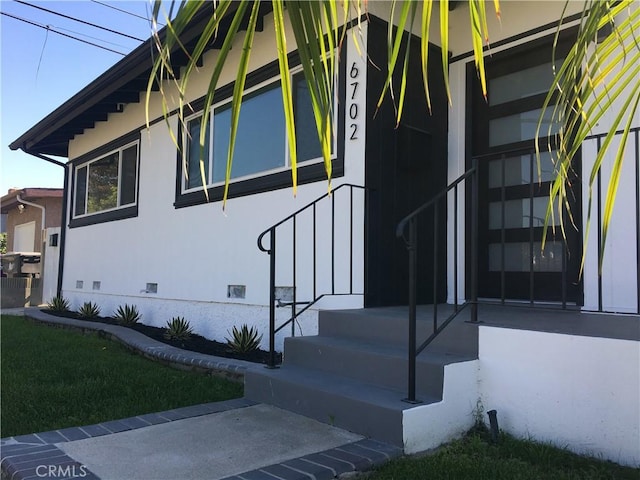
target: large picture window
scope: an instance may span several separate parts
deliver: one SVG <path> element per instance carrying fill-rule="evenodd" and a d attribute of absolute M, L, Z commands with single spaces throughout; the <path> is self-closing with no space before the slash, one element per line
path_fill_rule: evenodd
<path fill-rule="evenodd" d="M 262 175 L 288 169 L 290 160 L 282 102 L 282 94 L 280 82 L 276 80 L 261 84 L 248 91 L 244 96 L 238 126 L 231 175 L 231 181 L 258 177 Z M 208 128 L 204 149 L 200 145 L 202 113 L 187 119 L 183 135 L 184 150 L 182 192 L 223 184 L 225 180 L 231 123 L 231 106 L 230 99 L 213 107 L 213 115 Z M 302 73 L 293 74 L 292 81 L 297 144 L 298 164 L 322 162 L 322 155 L 313 114 L 310 95 Z"/>
<path fill-rule="evenodd" d="M 98 158 L 82 164 L 76 167 L 75 172 L 74 218 L 82 217 L 125 208 L 135 204 L 137 196 L 138 142 L 122 147 Z"/>

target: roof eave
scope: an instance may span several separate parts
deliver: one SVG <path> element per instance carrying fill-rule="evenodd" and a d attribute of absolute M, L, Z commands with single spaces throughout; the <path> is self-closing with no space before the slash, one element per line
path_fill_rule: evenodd
<path fill-rule="evenodd" d="M 9 145 L 11 151 L 20 149 L 28 153 L 36 153 L 64 157 L 68 156 L 68 140 L 61 139 L 48 144 L 40 144 L 51 135 L 62 129 L 79 116 L 111 95 L 130 82 L 144 76 L 148 77 L 154 61 L 153 55 L 156 49 L 155 38 L 151 37 L 141 45 L 52 112 Z M 181 34 L 181 42 L 184 44 L 194 39 L 202 29 L 202 25 L 209 17 L 210 13 L 207 8 L 202 8 L 193 19 L 191 25 Z M 159 31 L 159 36 L 162 41 L 166 36 L 166 27 Z M 236 10 L 232 6 L 231 13 Z M 74 135 L 69 135 L 70 140 Z"/>

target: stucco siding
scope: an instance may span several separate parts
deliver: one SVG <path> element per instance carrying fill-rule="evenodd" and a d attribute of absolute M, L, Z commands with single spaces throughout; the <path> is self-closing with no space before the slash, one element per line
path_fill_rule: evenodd
<path fill-rule="evenodd" d="M 138 204 L 138 215 L 132 218 L 69 229 L 67 233 L 63 291 L 76 308 L 84 301 L 96 301 L 108 315 L 122 303 L 134 303 L 140 307 L 145 323 L 162 326 L 175 315 L 186 316 L 197 332 L 220 340 L 232 326 L 244 323 L 255 325 L 264 333 L 268 325 L 268 302 L 269 256 L 257 249 L 256 238 L 264 230 L 327 192 L 328 182 L 324 180 L 299 186 L 295 197 L 291 187 L 230 199 L 224 211 L 219 201 L 175 209 L 177 151 L 165 122 L 159 122 L 141 132 Z M 88 132 L 72 143 L 74 153 L 84 153 L 141 125 L 143 117 L 138 105 L 129 105 L 122 115 L 127 121 L 109 121 Z M 312 228 L 310 215 L 301 216 L 297 225 L 299 301 L 311 300 L 312 294 L 308 273 L 312 271 Z M 316 246 L 318 287 L 325 288 L 330 278 L 330 222 L 331 198 L 318 205 Z M 334 188 L 343 183 L 364 185 L 364 134 L 360 140 L 337 140 L 344 143 L 345 175 L 334 179 L 331 184 Z M 363 291 L 364 249 L 363 226 L 361 221 L 354 224 L 354 291 Z M 350 235 L 347 210 L 350 205 L 348 191 L 335 195 L 336 209 L 335 233 L 337 242 L 344 242 Z M 292 286 L 291 256 L 279 255 L 277 285 Z M 275 51 L 259 46 L 270 42 L 260 40 L 253 55 L 255 68 L 275 59 Z M 347 250 L 336 251 L 336 276 L 343 285 L 349 271 Z M 354 194 L 354 219 L 364 219 L 364 196 L 356 190 Z M 278 233 L 278 251 L 286 251 L 291 241 L 290 226 Z M 348 50 L 349 62 L 358 62 L 365 76 L 364 60 L 357 52 L 350 37 Z M 309 312 L 301 326 L 305 334 L 316 332 L 315 312 Z M 228 285 L 246 286 L 246 298 L 227 298 Z M 336 305 L 362 307 L 362 296 L 342 298 Z M 191 98 L 196 98 L 204 93 L 201 75 L 192 86 Z M 175 114 L 169 121 L 175 136 L 179 128 Z M 146 293 L 146 283 L 157 283 L 157 293 Z M 364 107 L 364 88 L 355 99 Z M 286 316 L 290 309 L 278 309 L 278 317 Z M 93 290 L 94 282 L 100 282 L 99 290 Z M 152 108 L 159 108 L 156 96 Z"/>
<path fill-rule="evenodd" d="M 606 458 L 622 464 L 638 466 L 640 462 L 640 344 L 636 341 L 589 337 L 480 326 L 479 334 L 480 397 L 485 410 L 497 409 L 500 429 L 517 436 L 547 442 L 583 454 Z"/>

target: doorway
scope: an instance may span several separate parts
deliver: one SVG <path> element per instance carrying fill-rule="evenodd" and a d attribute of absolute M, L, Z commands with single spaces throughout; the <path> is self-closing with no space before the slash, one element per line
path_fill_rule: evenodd
<path fill-rule="evenodd" d="M 386 72 L 374 66 L 386 65 L 387 24 L 379 20 L 370 22 L 368 33 L 368 52 L 371 59 L 367 72 L 367 110 L 365 184 L 369 190 L 368 203 L 366 207 L 365 284 L 365 307 L 404 305 L 408 304 L 408 253 L 404 241 L 396 237 L 396 228 L 400 220 L 444 189 L 447 181 L 447 149 L 448 107 L 441 62 L 429 61 L 430 90 L 432 109 L 428 110 L 421 72 L 421 56 L 419 48 L 411 48 L 410 53 L 404 112 L 400 124 L 396 124 L 396 113 L 393 100 L 388 97 L 378 110 L 377 100 L 386 79 Z M 418 225 L 418 269 L 417 302 L 423 304 L 446 301 L 446 203 L 439 205 L 437 237 L 439 255 L 434 263 L 434 217 L 433 210 L 421 216 Z M 429 58 L 439 58 L 441 54 L 438 46 L 430 45 Z M 434 265 L 437 269 L 438 290 L 434 299 L 433 284 Z M 394 85 L 400 86 L 399 69 Z"/>
<path fill-rule="evenodd" d="M 488 93 L 487 100 L 483 96 L 472 65 L 468 69 L 468 82 L 472 86 L 471 105 L 471 151 L 477 162 L 479 191 L 478 236 L 478 295 L 483 298 L 537 302 L 581 302 L 581 287 L 578 274 L 581 249 L 580 234 L 580 161 L 575 159 L 572 183 L 567 186 L 572 217 L 555 209 L 548 231 L 544 232 L 550 188 L 555 178 L 554 139 L 559 127 L 551 117 L 552 105 L 543 113 L 542 107 L 553 82 L 552 48 L 553 38 L 547 37 L 487 58 L 486 66 Z M 556 70 L 560 65 L 571 43 L 569 30 L 561 36 L 556 52 Z M 541 153 L 538 159 L 535 148 L 535 138 L 541 116 L 540 139 Z M 562 215 L 567 239 L 561 235 L 559 227 Z M 544 151 L 548 144 L 552 151 Z"/>

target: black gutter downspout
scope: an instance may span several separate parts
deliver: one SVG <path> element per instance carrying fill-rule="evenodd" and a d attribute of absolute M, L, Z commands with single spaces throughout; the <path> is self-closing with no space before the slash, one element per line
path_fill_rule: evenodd
<path fill-rule="evenodd" d="M 59 244 L 60 250 L 59 255 L 58 278 L 56 290 L 56 296 L 60 297 L 62 293 L 62 284 L 64 268 L 65 245 L 68 201 L 68 188 L 69 178 L 67 164 L 48 157 L 39 153 L 29 151 L 24 147 L 21 149 L 26 153 L 33 156 L 64 168 L 64 175 L 63 196 L 61 226 L 60 240 Z"/>

